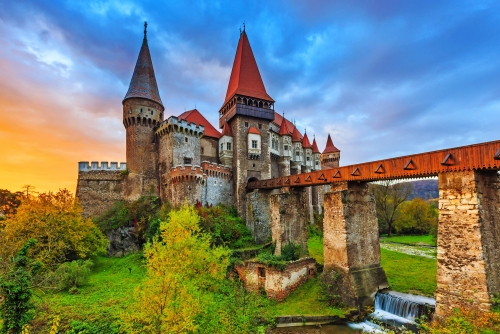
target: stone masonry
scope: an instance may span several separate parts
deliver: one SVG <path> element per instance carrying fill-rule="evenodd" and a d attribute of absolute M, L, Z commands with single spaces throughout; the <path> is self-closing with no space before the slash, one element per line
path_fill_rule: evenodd
<path fill-rule="evenodd" d="M 275 255 L 279 256 L 283 247 L 288 243 L 292 243 L 301 246 L 304 255 L 308 253 L 307 238 L 307 214 L 308 212 L 307 193 L 304 188 L 292 188 L 289 193 L 274 194 L 270 196 L 270 208 L 272 240 L 275 245 Z"/>
<path fill-rule="evenodd" d="M 378 222 L 376 217 L 374 196 L 369 192 L 367 183 L 345 182 L 331 185 L 331 192 L 324 195 L 324 270 L 334 270 L 344 277 L 345 291 L 351 291 L 351 296 L 343 296 L 343 303 L 354 306 L 360 305 L 364 306 L 373 304 L 375 294 L 380 289 L 388 287 L 386 276 L 380 265 L 380 254 Z"/>
<path fill-rule="evenodd" d="M 500 293 L 500 222 L 500 179 L 497 171 L 464 171 L 444 173 L 439 174 L 439 204 L 437 289 L 435 293 L 436 303 L 436 316 L 444 316 L 450 313 L 452 308 L 460 306 L 478 308 L 482 310 L 489 310 L 494 295 Z"/>

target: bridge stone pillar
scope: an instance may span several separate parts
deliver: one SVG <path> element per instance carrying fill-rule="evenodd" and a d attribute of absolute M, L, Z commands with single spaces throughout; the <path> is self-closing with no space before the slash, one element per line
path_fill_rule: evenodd
<path fill-rule="evenodd" d="M 290 192 L 270 195 L 270 209 L 271 221 L 272 241 L 276 244 L 275 255 L 281 255 L 281 251 L 284 245 L 290 242 L 301 246 L 304 254 L 308 254 L 307 241 L 307 200 L 306 202 L 307 193 L 304 188 L 291 188 Z"/>
<path fill-rule="evenodd" d="M 375 200 L 368 188 L 368 184 L 364 182 L 344 182 L 331 185 L 331 192 L 324 194 L 324 265 L 325 275 L 332 273 L 336 281 L 331 283 L 338 285 L 336 291 L 340 294 L 343 304 L 353 306 L 364 306 L 373 305 L 375 293 L 380 289 L 388 287 L 387 279 L 384 271 L 380 265 L 380 254 L 378 222 L 376 217 Z"/>
<path fill-rule="evenodd" d="M 445 316 L 455 307 L 464 306 L 468 308 L 473 307 L 485 311 L 490 309 L 493 296 L 500 293 L 500 178 L 497 171 L 463 171 L 443 173 L 439 174 L 439 211 L 437 265 L 436 316 Z"/>
<path fill-rule="evenodd" d="M 246 194 L 246 225 L 251 232 L 254 239 L 257 243 L 265 243 L 271 238 L 270 207 L 270 196 L 272 191 L 260 189 L 259 190 L 255 190 Z"/>

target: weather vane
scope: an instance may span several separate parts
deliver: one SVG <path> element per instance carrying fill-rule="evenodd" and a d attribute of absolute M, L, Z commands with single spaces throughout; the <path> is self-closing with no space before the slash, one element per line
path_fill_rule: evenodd
<path fill-rule="evenodd" d="M 245 32 L 245 22 L 243 22 L 243 32 Z"/>
<path fill-rule="evenodd" d="M 146 38 L 147 30 L 147 23 L 145 20 L 144 25 L 144 37 L 146 40 L 147 36 Z"/>

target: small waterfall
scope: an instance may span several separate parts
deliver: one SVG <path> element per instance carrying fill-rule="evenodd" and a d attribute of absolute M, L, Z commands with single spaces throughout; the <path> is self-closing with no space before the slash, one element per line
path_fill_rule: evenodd
<path fill-rule="evenodd" d="M 423 315 L 428 316 L 434 312 L 435 304 L 435 300 L 432 298 L 421 296 L 402 293 L 394 291 L 384 291 L 376 293 L 375 300 L 375 311 L 367 317 L 364 322 L 356 324 L 350 324 L 350 327 L 362 330 L 367 332 L 382 333 L 380 324 L 383 326 L 399 327 L 404 326 L 415 331 L 417 330 L 415 320 Z"/>

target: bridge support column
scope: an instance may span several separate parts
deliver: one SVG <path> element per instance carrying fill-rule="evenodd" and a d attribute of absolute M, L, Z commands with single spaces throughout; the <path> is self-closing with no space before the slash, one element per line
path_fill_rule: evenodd
<path fill-rule="evenodd" d="M 271 190 L 255 190 L 246 194 L 246 225 L 251 232 L 254 239 L 257 243 L 265 243 L 270 239 L 271 235 L 270 210 L 270 198 Z"/>
<path fill-rule="evenodd" d="M 455 307 L 472 307 L 486 311 L 491 307 L 493 295 L 500 293 L 500 180 L 498 171 L 464 171 L 460 172 L 449 172 L 439 174 L 439 210 L 437 267 L 436 316 L 445 316 Z"/>
<path fill-rule="evenodd" d="M 307 219 L 308 212 L 307 208 L 308 204 L 306 200 L 307 198 L 307 193 L 304 188 L 291 188 L 290 192 L 270 195 L 270 209 L 271 221 L 272 241 L 276 244 L 275 255 L 281 255 L 282 248 L 289 242 L 301 246 L 304 254 L 308 254 L 307 241 Z"/>
<path fill-rule="evenodd" d="M 324 195 L 324 266 L 326 278 L 330 277 L 332 286 L 334 290 L 330 292 L 341 296 L 342 301 L 345 305 L 358 306 L 373 305 L 375 295 L 378 290 L 388 287 L 386 275 L 380 264 L 379 232 L 374 197 L 369 191 L 367 182 L 344 182 L 331 185 L 331 192 Z"/>

